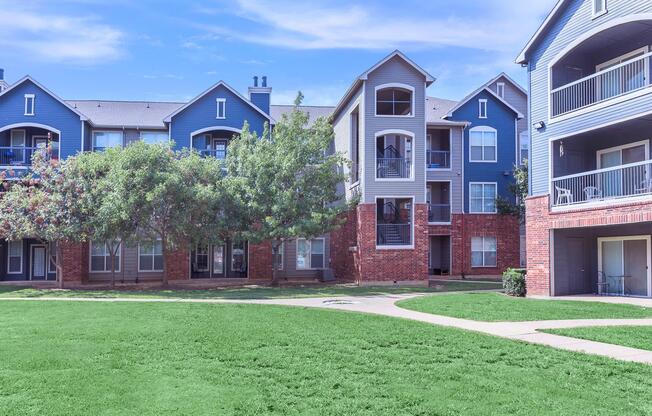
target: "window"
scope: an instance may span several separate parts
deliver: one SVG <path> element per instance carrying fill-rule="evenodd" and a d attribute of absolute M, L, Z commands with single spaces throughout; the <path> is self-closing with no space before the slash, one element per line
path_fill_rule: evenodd
<path fill-rule="evenodd" d="M 529 132 L 525 131 L 520 134 L 519 141 L 519 161 L 522 166 L 526 160 L 529 160 L 529 149 L 530 147 Z"/>
<path fill-rule="evenodd" d="M 204 244 L 197 244 L 195 251 L 195 265 L 196 271 L 200 272 L 204 272 L 209 271 L 209 246 Z"/>
<path fill-rule="evenodd" d="M 247 268 L 246 259 L 246 251 L 245 242 L 233 242 L 231 246 L 231 270 L 235 272 L 246 272 L 246 266 Z"/>
<path fill-rule="evenodd" d="M 497 131 L 490 127 L 481 126 L 473 128 L 469 131 L 470 144 L 469 162 L 497 162 Z"/>
<path fill-rule="evenodd" d="M 155 241 L 149 242 L 139 244 L 139 271 L 147 272 L 158 271 L 163 271 L 163 262 L 162 243 L 160 239 Z"/>
<path fill-rule="evenodd" d="M 497 94 L 499 97 L 504 98 L 505 94 L 505 84 L 504 82 L 501 82 L 497 83 Z"/>
<path fill-rule="evenodd" d="M 324 269 L 325 245 L 325 240 L 322 238 L 316 238 L 311 240 L 301 239 L 297 239 L 297 248 L 296 269 Z"/>
<path fill-rule="evenodd" d="M 221 98 L 217 98 L 216 101 L 216 118 L 218 119 L 222 119 L 226 118 L 225 113 L 225 111 L 226 99 Z"/>
<path fill-rule="evenodd" d="M 412 110 L 413 90 L 407 86 L 403 87 L 392 87 L 382 88 L 380 87 L 376 91 L 376 115 L 389 116 L 413 116 Z"/>
<path fill-rule="evenodd" d="M 49 253 L 48 255 L 49 259 L 48 261 L 49 267 L 48 271 L 50 272 L 48 273 L 56 273 L 56 243 L 52 242 L 53 243 L 49 243 L 48 248 Z"/>
<path fill-rule="evenodd" d="M 470 183 L 470 213 L 496 213 L 496 190 L 497 186 L 496 183 Z"/>
<path fill-rule="evenodd" d="M 606 0 L 593 0 L 593 17 L 595 18 L 607 13 L 607 7 Z"/>
<path fill-rule="evenodd" d="M 144 142 L 148 144 L 167 144 L 169 141 L 169 137 L 168 132 L 162 131 L 159 132 L 155 131 L 151 131 L 147 132 L 140 132 L 140 139 Z"/>
<path fill-rule="evenodd" d="M 496 242 L 496 237 L 473 237 L 471 243 L 471 257 L 472 267 L 497 267 Z"/>
<path fill-rule="evenodd" d="M 487 117 L 487 100 L 485 99 L 480 99 L 479 102 L 479 118 L 484 119 L 488 118 Z"/>
<path fill-rule="evenodd" d="M 278 249 L 278 257 L 275 264 L 274 264 L 278 271 L 279 270 L 283 270 L 284 268 L 284 250 L 285 242 L 282 242 Z"/>
<path fill-rule="evenodd" d="M 102 151 L 107 148 L 114 147 L 118 147 L 122 146 L 123 140 L 123 136 L 122 132 L 118 131 L 93 131 L 93 151 Z"/>
<path fill-rule="evenodd" d="M 8 266 L 8 274 L 22 274 L 23 256 L 23 240 L 18 240 L 16 241 L 8 241 L 8 260 L 7 262 Z"/>
<path fill-rule="evenodd" d="M 90 242 L 90 253 L 91 257 L 90 262 L 90 268 L 91 272 L 111 272 L 110 251 L 109 245 L 104 242 L 96 243 L 98 242 Z M 115 271 L 120 271 L 120 254 L 121 248 L 118 247 L 114 261 L 115 267 Z"/>
<path fill-rule="evenodd" d="M 213 274 L 224 274 L 224 246 L 220 245 L 221 246 L 213 246 Z"/>
<path fill-rule="evenodd" d="M 25 100 L 24 105 L 24 115 L 31 116 L 33 116 L 35 112 L 35 95 L 33 94 L 25 94 L 24 96 Z"/>

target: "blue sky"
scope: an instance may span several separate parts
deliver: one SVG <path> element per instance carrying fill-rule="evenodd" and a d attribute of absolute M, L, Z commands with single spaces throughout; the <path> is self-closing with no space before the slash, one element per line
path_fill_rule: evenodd
<path fill-rule="evenodd" d="M 5 78 L 10 83 L 29 73 L 64 99 L 100 99 L 186 101 L 221 79 L 244 93 L 253 75 L 267 75 L 273 90 L 273 104 L 290 103 L 299 89 L 305 94 L 305 104 L 334 105 L 355 77 L 397 47 L 438 79 L 428 93 L 442 98 L 459 99 L 501 71 L 505 71 L 525 86 L 526 74 L 513 60 L 557 0 L 467 0 L 337 1 L 236 0 L 224 1 L 73 0 L 63 1 L 0 1 L 4 21 L 0 27 L 0 67 L 5 68 Z"/>

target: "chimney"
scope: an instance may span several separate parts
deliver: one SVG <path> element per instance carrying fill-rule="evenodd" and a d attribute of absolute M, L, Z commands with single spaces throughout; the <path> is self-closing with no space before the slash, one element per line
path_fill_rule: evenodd
<path fill-rule="evenodd" d="M 270 100 L 272 88 L 267 86 L 267 76 L 262 76 L 261 78 L 262 82 L 260 87 L 258 83 L 259 76 L 253 76 L 254 85 L 248 89 L 249 99 L 251 102 L 263 111 L 268 114 L 270 113 Z"/>
<path fill-rule="evenodd" d="M 3 81 L 4 79 L 4 69 L 2 68 L 0 68 L 0 81 Z"/>

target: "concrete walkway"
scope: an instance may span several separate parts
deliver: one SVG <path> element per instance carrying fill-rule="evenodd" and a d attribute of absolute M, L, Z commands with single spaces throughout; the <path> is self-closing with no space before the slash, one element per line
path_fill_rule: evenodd
<path fill-rule="evenodd" d="M 158 299 L 123 298 L 72 298 L 52 297 L 22 298 L 0 298 L 0 300 L 65 301 L 109 302 L 157 302 L 166 303 L 251 304 L 274 305 L 329 309 L 379 315 L 408 319 L 442 326 L 461 329 L 565 350 L 592 354 L 624 361 L 652 364 L 652 351 L 645 350 L 538 332 L 539 329 L 617 326 L 652 326 L 652 318 L 640 319 L 592 319 L 516 322 L 484 322 L 436 315 L 403 309 L 395 305 L 397 301 L 423 295 L 417 295 L 391 295 L 360 297 L 298 298 L 288 299 L 255 299 L 251 300 L 162 298 Z"/>

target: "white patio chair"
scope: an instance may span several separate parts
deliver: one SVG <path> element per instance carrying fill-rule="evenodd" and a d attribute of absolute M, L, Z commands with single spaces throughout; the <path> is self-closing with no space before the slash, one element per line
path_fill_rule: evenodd
<path fill-rule="evenodd" d="M 562 205 L 562 201 L 565 200 L 565 204 L 570 204 L 574 202 L 573 199 L 573 195 L 569 189 L 558 187 L 560 186 L 555 186 L 557 194 L 557 200 L 556 204 L 558 205 Z"/>
<path fill-rule="evenodd" d="M 586 186 L 583 191 L 588 201 L 602 198 L 602 191 L 597 188 L 598 187 L 592 186 Z"/>

